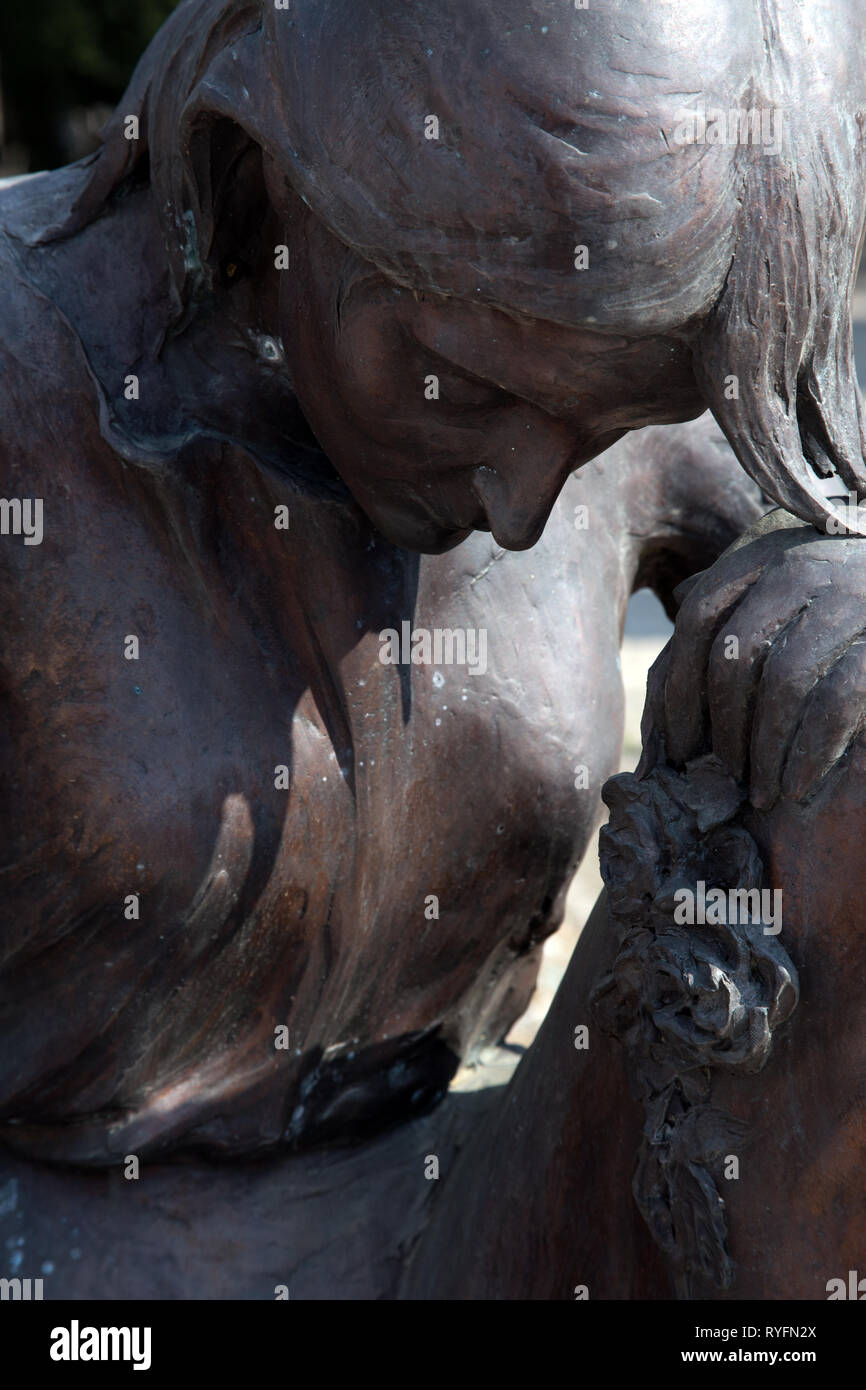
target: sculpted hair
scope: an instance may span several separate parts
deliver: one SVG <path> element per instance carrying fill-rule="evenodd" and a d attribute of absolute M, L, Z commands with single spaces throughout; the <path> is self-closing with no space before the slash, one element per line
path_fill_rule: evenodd
<path fill-rule="evenodd" d="M 218 91 L 214 87 L 223 59 L 261 28 L 262 0 L 234 3 L 223 0 L 183 0 L 155 36 L 136 68 L 126 93 L 106 126 L 99 151 L 83 163 L 92 165 L 85 186 L 62 223 L 42 229 L 40 243 L 68 237 L 111 210 L 136 182 L 149 180 L 163 228 L 170 271 L 174 319 L 184 318 L 194 300 L 205 296 L 212 284 L 213 270 L 208 261 L 215 230 L 215 213 L 219 190 L 212 187 L 209 140 L 222 112 Z M 127 121 L 132 116 L 138 122 L 137 138 L 127 138 Z"/>
<path fill-rule="evenodd" d="M 866 219 L 866 90 L 860 58 L 866 37 L 866 12 L 852 0 L 828 22 L 813 24 L 801 7 L 763 0 L 746 7 L 700 0 L 649 7 L 642 0 L 552 14 L 544 0 L 366 0 L 293 0 L 288 11 L 260 1 L 184 0 L 149 47 L 107 132 L 85 189 L 62 226 L 44 229 L 43 239 L 68 235 L 107 209 L 135 177 L 149 177 L 166 238 L 175 327 L 212 288 L 221 217 L 236 184 L 249 204 L 264 160 L 335 235 L 397 284 L 492 305 L 509 314 L 581 326 L 606 350 L 605 336 L 681 338 L 692 344 L 697 384 L 742 464 L 770 498 L 817 526 L 834 516 L 843 530 L 866 533 L 866 513 L 832 502 L 851 491 L 866 499 L 865 431 L 852 354 L 851 301 Z M 680 92 L 708 109 L 777 117 L 780 148 L 769 150 L 753 139 L 677 144 Z M 124 139 L 126 116 L 139 117 L 139 140 Z M 576 244 L 588 248 L 589 269 L 576 270 Z"/>
<path fill-rule="evenodd" d="M 518 316 L 643 335 L 679 330 L 715 303 L 730 259 L 737 180 L 733 159 L 703 146 L 679 150 L 674 159 L 658 134 L 660 123 L 673 129 L 675 108 L 648 91 L 634 101 L 634 76 L 620 66 L 623 22 L 633 25 L 634 40 L 680 72 L 690 68 L 694 42 L 711 48 L 725 91 L 747 65 L 744 26 L 722 22 L 709 0 L 691 0 L 689 41 L 666 16 L 563 10 L 557 43 L 547 41 L 548 0 L 403 0 L 367 0 L 362 14 L 353 0 L 294 0 L 287 11 L 259 1 L 185 0 L 150 43 L 106 132 L 83 193 L 62 225 L 46 230 L 44 237 L 67 236 L 107 210 L 134 177 L 148 177 L 163 223 L 179 308 L 209 289 L 208 259 L 215 229 L 212 143 L 221 123 L 232 121 L 333 233 L 391 279 L 410 288 L 486 302 Z M 575 270 L 576 228 L 592 250 L 592 274 Z M 702 166 L 715 162 L 709 198 L 700 191 Z M 139 139 L 125 139 L 125 120 L 138 117 Z M 437 120 L 436 139 L 424 138 L 429 113 Z"/>
<path fill-rule="evenodd" d="M 766 495 L 797 516 L 822 528 L 832 515 L 842 532 L 866 534 L 866 512 L 834 504 L 832 497 L 866 497 L 866 429 L 854 362 L 851 303 L 863 245 L 866 186 L 864 90 L 858 67 L 865 37 L 863 16 L 840 9 L 833 53 L 804 46 L 805 20 L 795 7 L 757 0 L 765 41 L 765 65 L 754 82 L 749 107 L 774 112 L 780 124 L 780 153 L 751 152 L 741 160 L 742 186 L 736 216 L 735 248 L 720 299 L 702 331 L 694 356 L 699 386 L 740 461 Z M 841 97 L 814 104 L 814 74 L 820 68 Z"/>

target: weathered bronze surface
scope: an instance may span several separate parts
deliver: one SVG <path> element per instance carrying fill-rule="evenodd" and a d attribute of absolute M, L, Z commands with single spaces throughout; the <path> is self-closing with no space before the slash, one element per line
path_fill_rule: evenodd
<path fill-rule="evenodd" d="M 440 1100 L 458 1063 L 503 1037 L 531 994 L 541 942 L 560 923 L 565 889 L 598 820 L 600 787 L 618 766 L 623 710 L 617 652 L 629 593 L 649 583 L 675 612 L 674 587 L 712 563 L 775 499 L 809 522 L 866 532 L 859 513 L 831 499 L 866 492 L 849 304 L 864 226 L 864 16 L 854 3 L 808 11 L 793 3 L 597 3 L 587 11 L 532 1 L 247 5 L 188 0 L 153 41 L 94 158 L 0 193 L 2 492 L 43 503 L 42 543 L 2 536 L 0 586 L 8 619 L 0 677 L 3 740 L 0 1133 L 32 1206 L 62 1211 L 65 1193 L 26 1159 L 104 1167 L 179 1151 L 249 1160 L 220 1190 L 231 1203 L 264 1153 L 360 1141 Z M 602 1298 L 693 1295 L 695 1278 L 726 1290 L 740 1265 L 761 1286 L 735 1226 L 702 1215 L 680 1178 L 697 1151 L 670 1106 L 702 1103 L 677 1054 L 654 1071 L 653 1036 L 622 1021 L 651 984 L 640 974 L 659 932 L 631 905 L 614 932 L 602 910 L 587 928 L 548 1021 L 500 1105 L 487 1109 L 406 1275 L 404 1296 L 561 1297 L 588 1281 Z M 747 1103 L 739 1074 L 762 1065 L 803 984 L 796 942 L 784 937 L 743 966 L 763 980 L 764 1046 L 750 1034 L 715 1086 L 734 1125 Z M 674 780 L 747 737 L 727 710 L 707 746 L 693 731 L 707 694 L 682 676 L 671 701 Z M 679 139 L 682 106 L 770 112 L 772 141 Z M 672 652 L 691 678 L 739 551 L 687 603 Z M 384 664 L 383 633 L 461 632 L 477 660 Z M 677 1134 L 684 1155 L 646 1143 L 636 1209 L 628 1192 L 646 1111 Z M 477 1176 L 508 1143 L 501 1210 L 487 1206 Z M 568 1047 L 575 1025 L 598 1019 L 628 1046 L 605 1036 L 584 1057 Z M 718 1134 L 713 1130 L 695 1180 L 711 1209 Z M 786 711 L 762 731 L 761 767 L 778 758 Z M 766 611 L 800 591 L 783 566 Z M 207 1296 L 187 1284 L 155 1279 L 154 1296 Z M 696 805 L 688 854 L 703 853 L 708 826 Z M 663 824 L 690 788 L 664 783 Z M 407 1243 L 424 1225 L 426 1194 L 405 1218 Z M 750 827 L 764 864 L 782 852 Z M 516 1233 L 507 1212 L 520 1209 L 537 1234 Z M 632 872 L 617 864 L 609 881 L 627 894 Z"/>
<path fill-rule="evenodd" d="M 862 889 L 857 868 L 862 812 L 866 552 L 859 538 L 828 536 L 778 510 L 762 520 L 687 591 L 671 641 L 651 672 L 644 723 L 644 754 L 636 773 L 614 777 L 603 792 L 612 814 L 600 840 L 606 890 L 584 930 L 550 1013 L 505 1095 L 462 1154 L 407 1274 L 406 1293 L 415 1298 L 564 1298 L 567 1278 L 596 1298 L 825 1299 L 858 1268 L 866 1219 L 862 1178 L 864 1060 L 858 962 Z M 567 1057 L 574 1028 L 589 1026 L 590 1046 Z M 676 920 L 690 894 L 696 902 L 694 918 Z M 758 890 L 760 897 L 742 905 L 729 894 Z"/>

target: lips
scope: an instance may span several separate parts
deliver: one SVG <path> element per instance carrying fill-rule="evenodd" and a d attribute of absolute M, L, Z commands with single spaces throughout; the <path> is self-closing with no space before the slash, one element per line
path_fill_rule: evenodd
<path fill-rule="evenodd" d="M 454 548 L 474 531 L 490 532 L 491 524 L 482 502 L 465 473 L 463 483 L 452 483 L 453 497 L 448 495 L 449 490 L 440 487 L 433 497 L 421 493 L 403 480 L 391 482 L 384 488 L 369 489 L 357 499 L 380 531 L 393 543 L 402 547 L 432 554 L 439 554 Z"/>
<path fill-rule="evenodd" d="M 428 508 L 421 508 L 414 499 L 387 501 L 363 499 L 361 505 L 378 530 L 393 544 L 401 548 L 428 554 L 440 554 L 450 550 L 460 543 L 471 533 L 472 527 L 458 527 L 452 522 L 434 516 Z"/>
<path fill-rule="evenodd" d="M 376 526 L 392 543 L 404 548 L 431 554 L 440 554 L 452 549 L 474 531 L 491 533 L 499 547 L 508 550 L 530 549 L 539 539 L 568 471 L 542 488 L 531 473 L 526 479 L 507 481 L 488 464 L 472 467 L 470 478 L 454 489 L 457 494 L 452 500 L 442 488 L 434 500 L 421 495 L 405 482 L 392 483 L 387 490 L 371 490 L 358 499 Z"/>

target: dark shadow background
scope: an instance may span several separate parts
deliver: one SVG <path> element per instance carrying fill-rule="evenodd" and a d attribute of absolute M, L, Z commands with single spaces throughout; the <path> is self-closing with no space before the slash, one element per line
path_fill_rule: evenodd
<path fill-rule="evenodd" d="M 136 63 L 151 38 L 175 6 L 178 0 L 0 0 L 0 177 L 57 167 L 82 157 L 97 147 L 102 126 L 124 91 Z"/>

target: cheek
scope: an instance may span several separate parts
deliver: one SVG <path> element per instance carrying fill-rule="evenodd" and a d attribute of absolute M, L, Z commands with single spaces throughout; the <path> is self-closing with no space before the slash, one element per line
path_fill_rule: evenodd
<path fill-rule="evenodd" d="M 384 334 L 363 323 L 340 327 L 333 312 L 329 319 L 319 315 L 302 320 L 289 356 L 293 377 L 302 407 L 325 445 L 322 432 L 354 435 L 355 446 L 366 451 L 372 447 L 398 447 L 402 440 L 407 446 L 423 431 L 424 380 L 421 371 L 408 362 L 405 349 L 401 350 L 393 329 Z"/>
<path fill-rule="evenodd" d="M 353 471 L 414 478 L 474 461 L 484 443 L 486 425 L 466 426 L 464 415 L 433 396 L 433 388 L 419 369 L 387 351 L 380 343 L 361 348 L 344 339 L 328 347 L 311 336 L 308 350 L 301 344 L 292 371 L 301 408 L 321 444 L 339 468 L 343 459 Z"/>
<path fill-rule="evenodd" d="M 372 419 L 386 417 L 394 413 L 408 413 L 416 396 L 412 371 L 399 347 L 393 330 L 384 334 L 376 326 L 360 323 L 349 331 L 338 331 L 333 344 L 334 373 L 343 399 L 353 414 Z"/>

